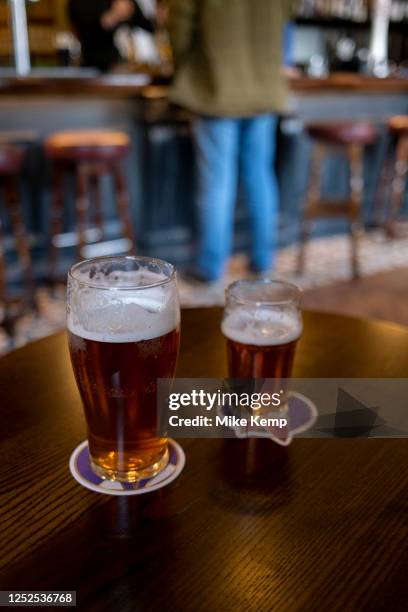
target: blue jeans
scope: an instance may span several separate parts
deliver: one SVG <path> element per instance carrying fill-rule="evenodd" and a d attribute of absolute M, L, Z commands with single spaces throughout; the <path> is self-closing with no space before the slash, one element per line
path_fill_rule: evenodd
<path fill-rule="evenodd" d="M 278 190 L 277 181 L 274 171 L 277 117 L 270 115 L 262 115 L 251 118 L 217 118 L 201 117 L 196 119 L 193 126 L 197 163 L 197 200 L 199 224 L 199 239 L 196 266 L 197 272 L 208 281 L 216 280 L 223 274 L 226 263 L 231 253 L 233 240 L 234 210 L 236 201 L 238 182 L 240 177 L 246 203 L 249 213 L 252 237 L 251 258 L 251 265 L 254 270 L 264 271 L 272 266 L 278 217 Z"/>

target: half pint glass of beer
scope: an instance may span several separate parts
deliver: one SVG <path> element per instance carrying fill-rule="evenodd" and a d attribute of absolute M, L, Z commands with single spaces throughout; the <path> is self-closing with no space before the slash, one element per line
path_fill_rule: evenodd
<path fill-rule="evenodd" d="M 95 473 L 106 479 L 131 482 L 157 474 L 168 462 L 167 440 L 157 435 L 157 379 L 174 377 L 179 348 L 180 326 L 180 311 L 174 267 L 160 260 L 140 257 L 108 257 L 85 261 L 74 266 L 69 272 L 67 316 L 70 355 L 75 376 L 83 403 L 87 425 L 90 456 Z"/>
<path fill-rule="evenodd" d="M 292 369 L 297 343 L 302 333 L 303 327 L 300 306 L 300 290 L 293 285 L 280 281 L 271 280 L 245 281 L 234 282 L 227 290 L 226 305 L 222 327 L 223 333 L 227 340 L 227 348 L 230 379 L 273 379 L 277 382 L 275 391 L 279 392 L 282 381 L 291 377 Z"/>

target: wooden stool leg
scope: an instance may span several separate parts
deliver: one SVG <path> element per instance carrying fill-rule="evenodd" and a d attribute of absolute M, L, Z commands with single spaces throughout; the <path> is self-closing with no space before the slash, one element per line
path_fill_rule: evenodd
<path fill-rule="evenodd" d="M 29 304 L 35 306 L 35 287 L 33 270 L 29 242 L 25 224 L 23 219 L 19 197 L 17 181 L 17 177 L 10 176 L 4 178 L 5 192 L 5 202 L 10 218 L 13 232 L 16 244 L 16 249 L 23 272 L 25 281 L 25 289 L 26 299 Z"/>
<path fill-rule="evenodd" d="M 0 302 L 6 303 L 7 298 L 6 285 L 6 272 L 5 257 L 4 238 L 3 234 L 2 221 L 0 217 Z"/>
<path fill-rule="evenodd" d="M 89 179 L 90 181 L 90 189 L 92 193 L 92 198 L 94 210 L 94 218 L 96 226 L 99 232 L 99 240 L 104 240 L 104 227 L 103 218 L 102 203 L 100 183 L 103 173 L 99 168 L 95 168 L 92 173 Z"/>
<path fill-rule="evenodd" d="M 64 176 L 66 168 L 64 164 L 60 162 L 55 162 L 53 173 L 52 196 L 50 216 L 50 241 L 48 263 L 48 274 L 50 282 L 55 282 L 56 278 L 58 259 L 58 248 L 56 242 L 56 237 L 62 232 L 63 226 L 64 202 Z"/>
<path fill-rule="evenodd" d="M 388 224 L 391 226 L 397 220 L 403 206 L 406 182 L 408 171 L 408 136 L 401 136 L 397 145 L 395 167 L 395 173 L 392 188 L 391 204 L 390 213 Z"/>
<path fill-rule="evenodd" d="M 77 257 L 79 261 L 82 257 L 82 251 L 86 243 L 86 228 L 87 216 L 89 209 L 89 169 L 87 163 L 79 163 L 76 167 L 76 205 L 77 227 L 77 235 L 78 239 L 77 248 Z"/>
<path fill-rule="evenodd" d="M 133 252 L 136 247 L 135 236 L 134 234 L 132 221 L 130 213 L 130 200 L 128 192 L 126 180 L 120 165 L 116 163 L 112 165 L 112 172 L 115 186 L 118 210 L 118 214 L 122 223 L 124 235 L 131 243 L 131 247 L 129 248 L 129 252 Z"/>
<path fill-rule="evenodd" d="M 8 305 L 6 283 L 6 273 L 5 252 L 4 239 L 2 219 L 0 217 L 0 301 L 4 309 L 3 317 L 0 323 L 0 327 L 3 329 L 7 336 L 8 340 L 10 344 L 10 350 L 12 347 L 12 339 L 13 329 L 10 330 L 8 310 Z"/>
<path fill-rule="evenodd" d="M 348 147 L 348 155 L 350 163 L 351 181 L 351 204 L 350 211 L 351 251 L 353 278 L 357 280 L 360 276 L 359 261 L 359 241 L 362 230 L 361 219 L 361 211 L 363 198 L 364 184 L 364 149 L 362 145 L 357 144 L 353 144 Z"/>
<path fill-rule="evenodd" d="M 311 169 L 309 185 L 306 204 L 301 222 L 301 226 L 298 257 L 297 268 L 298 275 L 303 275 L 305 270 L 306 248 L 311 232 L 311 226 L 314 216 L 314 209 L 320 198 L 320 190 L 321 168 L 323 158 L 326 149 L 320 144 L 315 144 L 313 150 L 311 164 Z"/>

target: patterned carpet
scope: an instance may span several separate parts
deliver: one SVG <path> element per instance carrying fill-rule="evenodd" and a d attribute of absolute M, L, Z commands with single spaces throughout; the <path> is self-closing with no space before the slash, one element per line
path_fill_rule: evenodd
<path fill-rule="evenodd" d="M 391 241 L 385 239 L 381 233 L 374 232 L 363 236 L 360 250 L 361 280 L 350 282 L 350 251 L 348 237 L 343 235 L 315 240 L 309 246 L 307 256 L 307 271 L 301 279 L 294 274 L 297 251 L 296 247 L 289 247 L 279 253 L 276 269 L 269 276 L 287 279 L 301 286 L 305 292 L 305 305 L 312 308 L 386 319 L 408 324 L 408 311 L 406 307 L 408 292 L 407 283 L 402 281 L 408 276 L 403 268 L 408 268 L 408 238 Z M 61 286 L 52 295 L 46 288 L 38 288 L 37 299 L 39 315 L 27 315 L 21 319 L 17 326 L 14 341 L 12 345 L 4 332 L 0 330 L 0 354 L 4 354 L 10 350 L 63 329 L 65 324 L 65 288 Z M 182 305 L 188 307 L 223 305 L 225 287 L 235 280 L 247 276 L 245 257 L 237 256 L 231 262 L 228 273 L 223 280 L 209 287 L 192 286 L 180 280 L 179 286 Z"/>

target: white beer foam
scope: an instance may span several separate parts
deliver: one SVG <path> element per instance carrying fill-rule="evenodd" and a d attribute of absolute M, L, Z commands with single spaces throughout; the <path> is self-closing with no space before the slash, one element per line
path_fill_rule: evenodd
<path fill-rule="evenodd" d="M 303 329 L 302 321 L 297 310 L 289 311 L 281 311 L 271 310 L 267 308 L 252 309 L 239 309 L 227 314 L 222 324 L 222 331 L 225 337 L 233 341 L 244 344 L 259 346 L 271 346 L 285 344 L 296 341 L 301 336 Z"/>
<path fill-rule="evenodd" d="M 142 269 L 138 270 L 125 271 L 121 270 L 116 270 L 110 273 L 107 278 L 102 270 L 97 271 L 91 278 L 88 273 L 83 281 L 89 283 L 93 286 L 104 288 L 108 285 L 109 288 L 114 288 L 116 287 L 122 289 L 128 287 L 128 288 L 137 287 L 147 287 L 167 281 L 167 277 L 164 273 L 151 271 L 147 269 Z M 78 274 L 77 280 L 82 281 L 81 277 Z"/>
<path fill-rule="evenodd" d="M 173 284 L 134 290 L 134 289 L 121 290 L 118 286 L 123 287 L 124 279 L 130 285 L 135 283 L 137 273 L 133 273 L 125 279 L 115 276 L 110 289 L 76 288 L 71 297 L 71 305 L 68 312 L 67 325 L 70 332 L 85 339 L 109 343 L 127 343 L 153 339 L 168 334 L 180 325 L 180 317 L 177 290 Z M 148 285 L 163 280 L 159 275 L 143 271 L 143 284 Z M 98 285 L 98 278 L 94 284 Z"/>

